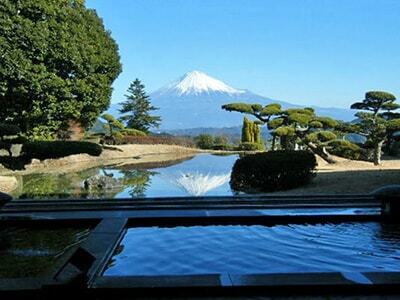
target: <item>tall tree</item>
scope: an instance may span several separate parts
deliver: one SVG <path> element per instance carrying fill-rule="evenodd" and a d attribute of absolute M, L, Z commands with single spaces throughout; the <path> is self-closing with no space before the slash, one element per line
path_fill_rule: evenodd
<path fill-rule="evenodd" d="M 399 104 L 395 103 L 396 98 L 393 94 L 382 91 L 370 91 L 365 94 L 365 98 L 361 102 L 357 102 L 351 105 L 352 109 L 362 110 L 355 115 L 358 117 L 358 122 L 356 126 L 357 133 L 366 137 L 368 142 L 373 148 L 373 161 L 375 165 L 381 164 L 382 146 L 389 135 L 398 130 L 400 130 L 400 120 L 399 115 L 393 112 L 394 111 L 400 108 Z"/>
<path fill-rule="evenodd" d="M 259 125 L 260 125 L 258 121 L 253 121 L 249 120 L 245 115 L 243 122 L 242 131 L 241 142 L 244 143 L 248 143 L 263 144 L 262 138 L 261 137 L 261 133 Z"/>
<path fill-rule="evenodd" d="M 152 110 L 154 111 L 159 109 L 151 105 L 149 96 L 145 94 L 144 86 L 139 79 L 135 79 L 130 85 L 128 89 L 128 94 L 124 96 L 126 97 L 126 102 L 121 103 L 122 107 L 119 111 L 124 114 L 120 119 L 121 121 L 126 122 L 127 127 L 139 130 L 148 133 L 151 127 L 159 127 L 161 120 L 161 116 L 154 116 L 150 114 Z"/>
<path fill-rule="evenodd" d="M 117 45 L 94 10 L 86 8 L 83 0 L 1 0 L 0 8 L 0 119 L 20 127 L 23 133 L 37 139 L 53 139 L 60 129 L 65 129 L 70 121 L 78 122 L 84 127 L 89 127 L 109 105 L 112 89 L 112 83 L 122 70 Z"/>

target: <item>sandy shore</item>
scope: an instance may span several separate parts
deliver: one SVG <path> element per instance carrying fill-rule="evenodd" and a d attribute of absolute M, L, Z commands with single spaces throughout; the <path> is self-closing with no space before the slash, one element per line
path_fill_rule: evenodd
<path fill-rule="evenodd" d="M 136 166 L 145 166 L 149 164 L 172 163 L 175 161 L 189 159 L 199 153 L 205 152 L 210 153 L 227 153 L 219 151 L 203 151 L 196 149 L 170 145 L 123 145 L 121 146 L 114 146 L 104 150 L 100 157 L 95 157 L 84 154 L 74 155 L 59 159 L 42 161 L 36 160 L 24 170 L 16 171 L 12 171 L 5 169 L 0 169 L 0 191 L 9 192 L 16 188 L 14 176 L 36 173 L 64 173 L 75 172 L 103 165 L 116 165 L 129 167 Z M 369 193 L 384 185 L 393 184 L 400 184 L 400 159 L 396 159 L 384 158 L 381 166 L 374 166 L 371 162 L 355 161 L 349 160 L 337 157 L 338 163 L 332 165 L 327 163 L 321 159 L 317 159 L 318 163 L 317 174 L 313 181 L 309 185 L 299 188 L 281 192 L 277 192 L 273 194 L 295 194 L 299 195 L 314 194 L 360 194 Z"/>
<path fill-rule="evenodd" d="M 72 155 L 59 159 L 49 159 L 41 161 L 34 159 L 31 164 L 26 166 L 25 170 L 12 171 L 4 168 L 0 170 L 0 175 L 21 175 L 44 172 L 49 173 L 63 173 L 74 172 L 102 165 L 114 165 L 156 163 L 160 163 L 193 157 L 198 151 L 195 149 L 172 145 L 122 145 L 118 146 L 107 147 L 100 156 L 96 157 L 85 154 Z"/>
<path fill-rule="evenodd" d="M 372 192 L 376 189 L 385 185 L 400 184 L 400 159 L 384 158 L 381 165 L 376 166 L 369 162 L 349 160 L 337 157 L 338 163 L 333 165 L 327 163 L 320 159 L 318 159 L 317 175 L 309 185 L 300 188 L 274 193 L 274 195 L 286 195 L 295 194 L 299 195 L 324 194 L 363 194 Z"/>

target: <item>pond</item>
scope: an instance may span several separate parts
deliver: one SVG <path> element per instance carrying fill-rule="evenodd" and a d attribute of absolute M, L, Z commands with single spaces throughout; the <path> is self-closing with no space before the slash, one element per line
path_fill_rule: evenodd
<path fill-rule="evenodd" d="M 111 167 L 95 168 L 74 173 L 56 174 L 32 174 L 21 177 L 20 189 L 13 195 L 17 198 L 33 198 L 37 199 L 48 198 L 123 198 L 156 197 L 189 196 L 232 195 L 236 192 L 231 190 L 229 183 L 232 166 L 239 155 L 225 155 L 199 154 L 192 158 L 165 163 L 136 165 L 123 165 Z"/>

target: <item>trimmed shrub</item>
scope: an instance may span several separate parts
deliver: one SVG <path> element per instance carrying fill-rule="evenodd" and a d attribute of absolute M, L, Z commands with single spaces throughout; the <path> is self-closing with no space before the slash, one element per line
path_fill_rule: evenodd
<path fill-rule="evenodd" d="M 115 139 L 120 139 L 124 138 L 125 135 L 121 132 L 115 132 L 114 131 L 113 136 Z"/>
<path fill-rule="evenodd" d="M 259 143 L 243 142 L 239 144 L 238 150 L 243 151 L 260 151 L 265 150 L 265 148 L 264 144 Z"/>
<path fill-rule="evenodd" d="M 333 140 L 328 143 L 329 151 L 330 153 L 344 158 L 356 160 L 360 159 L 361 155 L 361 148 L 357 145 L 346 140 Z"/>
<path fill-rule="evenodd" d="M 122 130 L 121 133 L 126 136 L 146 136 L 148 135 L 144 132 L 136 129 L 126 128 Z"/>
<path fill-rule="evenodd" d="M 270 152 L 260 153 L 245 156 L 237 160 L 234 165 L 232 171 L 230 185 L 233 190 L 248 192 L 256 191 L 269 192 L 292 189 L 309 183 L 315 175 L 314 171 L 317 164 L 314 154 L 308 151 L 274 151 Z"/>
<path fill-rule="evenodd" d="M 22 153 L 24 157 L 30 158 L 34 158 L 42 160 L 45 159 L 54 159 L 76 154 L 88 154 L 94 156 L 99 156 L 102 152 L 102 147 L 97 144 L 88 142 L 72 141 L 39 141 L 35 142 L 29 142 L 24 144 L 22 148 Z"/>

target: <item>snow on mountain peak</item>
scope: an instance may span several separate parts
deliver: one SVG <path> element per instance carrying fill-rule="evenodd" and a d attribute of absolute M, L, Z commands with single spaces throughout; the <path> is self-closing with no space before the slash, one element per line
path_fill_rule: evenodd
<path fill-rule="evenodd" d="M 195 95 L 203 93 L 208 93 L 217 92 L 222 93 L 235 94 L 244 93 L 244 90 L 238 90 L 234 88 L 229 86 L 223 82 L 217 79 L 213 78 L 202 72 L 195 70 L 187 73 L 182 77 L 176 81 L 158 91 L 162 94 L 169 93 L 173 92 L 179 95 Z"/>

